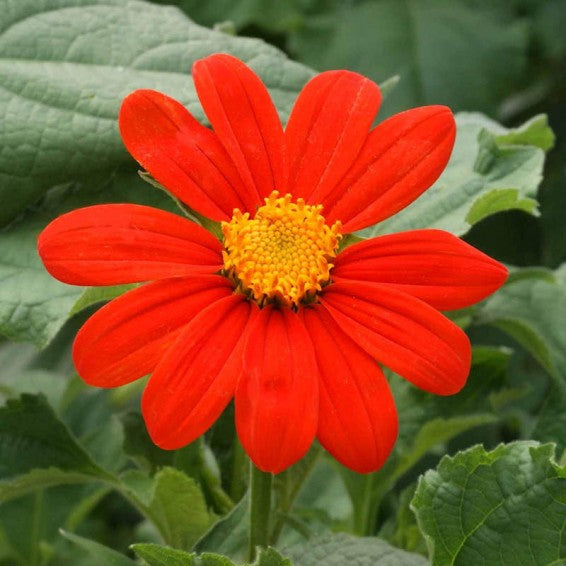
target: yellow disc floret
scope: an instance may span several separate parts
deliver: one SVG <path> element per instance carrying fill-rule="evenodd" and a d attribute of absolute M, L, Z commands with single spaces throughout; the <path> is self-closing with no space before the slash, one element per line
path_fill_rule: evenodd
<path fill-rule="evenodd" d="M 280 197 L 278 191 L 273 191 L 251 219 L 249 213 L 235 209 L 231 221 L 222 223 L 225 250 L 223 254 L 225 273 L 235 281 L 239 289 L 262 306 L 266 301 L 294 307 L 314 301 L 316 295 L 329 280 L 333 264 L 329 262 L 335 255 L 341 236 L 340 231 L 341 225 L 338 221 L 331 226 L 327 225 L 321 213 L 322 205 L 307 205 L 301 197 L 294 203 L 290 194 Z"/>

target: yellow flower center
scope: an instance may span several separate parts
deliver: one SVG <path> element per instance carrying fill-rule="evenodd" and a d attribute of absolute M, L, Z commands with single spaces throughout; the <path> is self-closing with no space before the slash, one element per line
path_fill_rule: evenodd
<path fill-rule="evenodd" d="M 280 198 L 278 191 L 273 191 L 251 220 L 249 212 L 242 214 L 239 209 L 235 209 L 231 221 L 222 223 L 225 250 L 223 256 L 225 273 L 237 283 L 238 288 L 252 298 L 261 306 L 267 302 L 273 302 L 287 306 L 294 307 L 314 301 L 317 294 L 329 280 L 333 264 L 328 261 L 334 257 L 341 237 L 339 221 L 329 227 L 321 213 L 322 205 L 306 205 L 302 198 L 293 203 L 290 193 Z"/>

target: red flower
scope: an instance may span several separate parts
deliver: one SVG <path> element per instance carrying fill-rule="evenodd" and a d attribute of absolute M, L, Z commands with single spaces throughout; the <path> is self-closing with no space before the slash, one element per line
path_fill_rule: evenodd
<path fill-rule="evenodd" d="M 414 200 L 437 179 L 450 157 L 456 129 L 450 109 L 440 106 L 421 107 L 397 115 L 370 129 L 381 100 L 379 88 L 369 79 L 349 71 L 321 72 L 300 93 L 284 131 L 264 84 L 244 63 L 228 55 L 216 54 L 194 63 L 193 74 L 196 90 L 214 131 L 199 124 L 181 104 L 159 92 L 138 89 L 123 100 L 119 120 L 122 137 L 130 153 L 153 177 L 193 210 L 222 224 L 223 242 L 195 223 L 168 212 L 131 204 L 107 204 L 80 209 L 55 219 L 39 236 L 39 253 L 49 272 L 59 280 L 75 285 L 106 285 L 151 281 L 111 301 L 90 318 L 77 335 L 73 353 L 77 371 L 88 384 L 114 388 L 151 373 L 141 406 L 153 442 L 166 449 L 180 448 L 206 432 L 234 396 L 238 435 L 254 463 L 264 471 L 280 472 L 305 455 L 315 436 L 335 458 L 356 472 L 378 470 L 390 452 L 397 436 L 397 417 L 393 399 L 378 361 L 424 390 L 441 395 L 454 394 L 464 386 L 470 366 L 470 344 L 465 333 L 436 309 L 461 309 L 483 299 L 503 284 L 507 273 L 503 266 L 445 231 L 414 230 L 361 241 L 336 254 L 341 236 L 388 218 Z"/>

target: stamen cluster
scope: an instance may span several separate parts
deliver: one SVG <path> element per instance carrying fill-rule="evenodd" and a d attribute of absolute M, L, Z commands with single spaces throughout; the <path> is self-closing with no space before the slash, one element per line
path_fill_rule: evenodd
<path fill-rule="evenodd" d="M 273 191 L 251 219 L 249 213 L 235 209 L 231 221 L 222 223 L 225 250 L 223 256 L 225 273 L 237 282 L 239 288 L 262 306 L 266 302 L 275 302 L 287 306 L 295 306 L 314 301 L 316 295 L 329 280 L 333 264 L 328 262 L 335 256 L 341 236 L 339 221 L 329 227 L 321 213 L 322 205 L 307 205 L 301 197 L 294 203 L 290 194 L 280 197 L 278 191 Z"/>

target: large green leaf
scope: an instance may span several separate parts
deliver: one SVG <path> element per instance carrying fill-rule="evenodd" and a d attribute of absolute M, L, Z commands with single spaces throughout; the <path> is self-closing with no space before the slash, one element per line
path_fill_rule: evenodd
<path fill-rule="evenodd" d="M 378 2 L 366 0 L 357 2 L 336 2 L 337 9 L 308 20 L 291 35 L 290 50 L 300 60 L 320 70 L 331 68 L 349 68 L 365 74 L 378 82 L 391 75 L 400 75 L 401 81 L 393 96 L 384 103 L 385 113 L 389 114 L 423 104 L 448 104 L 457 110 L 476 109 L 495 114 L 503 95 L 510 93 L 513 82 L 520 78 L 526 59 L 528 37 L 527 28 L 503 2 L 458 2 L 447 0 L 382 0 Z"/>
<path fill-rule="evenodd" d="M 284 119 L 300 87 L 312 75 L 308 69 L 287 59 L 281 51 L 258 40 L 231 36 L 197 26 L 176 8 L 160 6 L 137 0 L 5 0 L 0 15 L 0 114 L 3 126 L 0 135 L 0 200 L 3 204 L 0 213 L 0 224 L 7 222 L 54 184 L 80 179 L 130 161 L 118 134 L 116 117 L 122 98 L 136 88 L 151 88 L 165 92 L 186 104 L 199 118 L 203 117 L 189 74 L 193 61 L 214 52 L 230 52 L 248 63 L 263 77 Z"/>
<path fill-rule="evenodd" d="M 37 236 L 49 221 L 60 214 L 87 204 L 110 202 L 133 202 L 173 209 L 172 202 L 165 194 L 144 183 L 136 174 L 134 169 L 115 172 L 105 183 L 97 179 L 52 191 L 44 200 L 41 208 L 31 210 L 18 221 L 0 231 L 0 333 L 13 340 L 31 342 L 39 347 L 45 347 L 51 340 L 69 317 L 79 309 L 102 300 L 107 300 L 124 290 L 124 286 L 100 291 L 62 284 L 51 277 L 42 265 L 36 250 Z"/>
<path fill-rule="evenodd" d="M 522 346 L 532 354 L 551 375 L 566 381 L 566 327 L 564 323 L 566 319 L 566 263 L 554 272 L 554 281 L 539 277 L 517 278 L 489 298 L 478 311 L 477 322 L 496 326 L 513 336 Z"/>
<path fill-rule="evenodd" d="M 566 547 L 564 543 L 564 519 L 566 515 L 566 468 L 559 467 L 553 462 L 554 446 L 529 442 L 518 442 L 502 445 L 489 453 L 480 445 L 452 457 L 444 457 L 436 470 L 429 471 L 421 479 L 412 503 L 421 529 L 429 541 L 434 566 L 466 566 L 472 564 L 496 564 L 500 566 L 547 566 L 566 562 Z"/>
<path fill-rule="evenodd" d="M 359 566 L 400 566 L 426 566 L 429 562 L 420 555 L 407 552 L 389 545 L 386 541 L 377 538 L 363 537 L 354 537 L 343 533 L 324 536 L 312 539 L 305 543 L 297 545 L 285 550 L 285 554 L 290 557 L 295 566 L 317 566 L 322 564 L 326 566 L 342 566 L 346 564 L 355 564 Z"/>
<path fill-rule="evenodd" d="M 489 215 L 509 209 L 519 209 L 532 214 L 538 214 L 535 196 L 542 177 L 545 150 L 552 146 L 553 136 L 545 116 L 538 116 L 516 129 L 508 130 L 479 113 L 461 113 L 456 116 L 457 134 L 456 142 L 449 164 L 437 182 L 412 204 L 388 220 L 360 232 L 365 237 L 385 233 L 424 228 L 437 228 L 446 230 L 458 235 L 464 235 L 473 225 Z"/>

